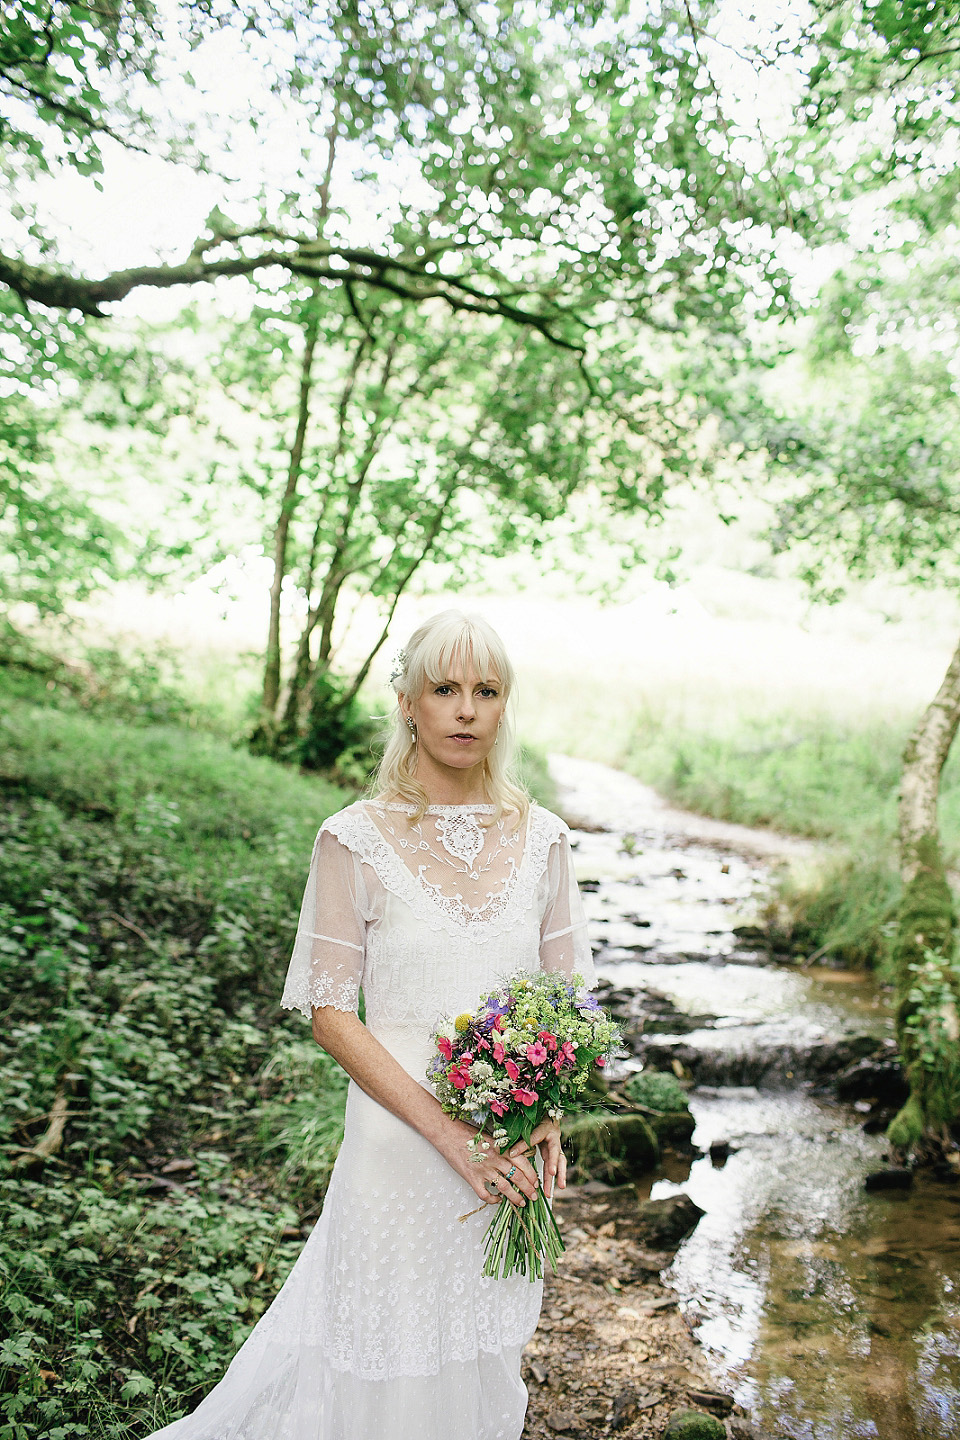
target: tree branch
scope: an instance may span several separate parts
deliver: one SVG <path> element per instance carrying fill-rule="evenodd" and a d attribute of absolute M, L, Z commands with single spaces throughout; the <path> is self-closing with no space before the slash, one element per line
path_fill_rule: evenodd
<path fill-rule="evenodd" d="M 0 282 L 22 298 L 53 309 L 76 310 L 88 316 L 102 317 L 105 305 L 116 303 L 138 288 L 164 288 L 210 282 L 223 276 L 247 276 L 273 266 L 312 280 L 324 280 L 339 284 L 368 284 L 416 304 L 439 298 L 453 310 L 499 317 L 540 333 L 553 345 L 580 355 L 584 346 L 556 332 L 555 325 L 570 317 L 555 307 L 553 314 L 530 310 L 514 302 L 512 286 L 491 292 L 464 278 L 431 274 L 423 269 L 424 263 L 361 249 L 329 245 L 322 241 L 281 236 L 264 226 L 256 231 L 213 234 L 210 240 L 199 239 L 184 263 L 147 265 L 116 271 L 96 281 L 0 254 Z M 266 247 L 258 253 L 207 258 L 206 251 L 219 245 L 257 238 L 273 235 L 283 246 Z M 536 290 L 524 292 L 532 300 L 543 299 Z"/>

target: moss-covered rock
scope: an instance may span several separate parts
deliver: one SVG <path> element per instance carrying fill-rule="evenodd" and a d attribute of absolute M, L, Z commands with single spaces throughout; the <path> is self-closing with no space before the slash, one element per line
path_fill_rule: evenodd
<path fill-rule="evenodd" d="M 644 1070 L 630 1076 L 623 1087 L 625 1096 L 633 1103 L 644 1107 L 649 1112 L 646 1117 L 660 1145 L 688 1143 L 695 1129 L 696 1122 L 690 1111 L 686 1091 L 671 1071 Z"/>
<path fill-rule="evenodd" d="M 630 1076 L 624 1085 L 624 1093 L 631 1101 L 661 1113 L 690 1111 L 686 1092 L 675 1075 L 669 1071 L 645 1070 Z"/>
<path fill-rule="evenodd" d="M 644 1117 L 636 1113 L 618 1114 L 586 1112 L 568 1118 L 563 1122 L 562 1131 L 570 1156 L 582 1177 L 599 1179 L 609 1182 L 623 1181 L 654 1169 L 659 1160 L 659 1145 L 655 1133 Z"/>
<path fill-rule="evenodd" d="M 662 1114 L 653 1114 L 647 1117 L 653 1131 L 662 1147 L 668 1144 L 679 1145 L 688 1145 L 696 1126 L 696 1120 L 690 1112 L 669 1112 Z"/>
<path fill-rule="evenodd" d="M 663 1435 L 663 1440 L 727 1440 L 727 1431 L 723 1423 L 715 1417 L 704 1412 L 692 1409 L 684 1409 L 673 1414 Z"/>
<path fill-rule="evenodd" d="M 918 872 L 905 890 L 899 913 L 894 951 L 897 997 L 897 1036 L 910 1088 L 910 1096 L 887 1130 L 890 1142 L 899 1152 L 912 1152 L 928 1140 L 935 1143 L 945 1127 L 955 1122 L 960 1106 L 960 977 L 955 962 L 955 911 L 936 837 L 927 835 L 917 844 Z"/>

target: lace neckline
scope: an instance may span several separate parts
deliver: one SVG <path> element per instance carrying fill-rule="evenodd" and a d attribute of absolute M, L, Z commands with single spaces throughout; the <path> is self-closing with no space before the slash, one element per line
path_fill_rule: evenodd
<path fill-rule="evenodd" d="M 508 932 L 545 872 L 548 852 L 560 835 L 561 821 L 532 802 L 526 827 L 504 838 L 502 820 L 495 832 L 508 843 L 501 848 L 502 872 L 492 885 L 488 877 L 476 882 L 463 872 L 457 878 L 446 864 L 438 867 L 426 852 L 419 853 L 423 837 L 407 831 L 381 828 L 392 804 L 381 800 L 356 802 L 323 823 L 330 830 L 372 868 L 385 888 L 410 906 L 415 915 L 429 926 L 439 927 L 455 938 L 470 932 L 490 937 Z M 473 820 L 474 807 L 450 807 L 454 815 Z M 432 823 L 442 824 L 444 816 L 436 816 Z"/>
<path fill-rule="evenodd" d="M 452 814 L 465 811 L 486 814 L 493 814 L 496 807 L 492 804 L 481 802 L 464 802 L 459 804 L 428 805 L 424 813 L 434 815 Z M 408 814 L 414 814 L 417 808 L 410 802 L 374 802 L 382 804 L 384 809 Z"/>

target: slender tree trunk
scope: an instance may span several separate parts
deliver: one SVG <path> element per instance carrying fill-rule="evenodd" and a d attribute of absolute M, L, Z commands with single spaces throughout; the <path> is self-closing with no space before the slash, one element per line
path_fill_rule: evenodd
<path fill-rule="evenodd" d="M 452 484 L 447 490 L 442 501 L 439 505 L 421 548 L 411 560 L 396 582 L 382 629 L 379 636 L 344 695 L 344 705 L 348 704 L 356 697 L 364 682 L 374 660 L 387 639 L 390 626 L 400 598 L 416 572 L 428 557 L 437 539 L 444 517 L 457 486 Z"/>
<path fill-rule="evenodd" d="M 270 725 L 274 719 L 280 691 L 281 664 L 280 641 L 280 611 L 282 587 L 287 571 L 287 555 L 290 523 L 296 505 L 298 484 L 301 478 L 313 380 L 313 364 L 319 329 L 319 288 L 314 284 L 313 297 L 304 332 L 304 350 L 301 362 L 297 422 L 290 451 L 287 477 L 274 537 L 273 550 L 274 570 L 270 590 L 270 605 L 261 707 L 261 724 Z M 336 111 L 327 134 L 327 158 L 324 176 L 318 191 L 318 206 L 315 216 L 317 238 L 321 237 L 329 214 L 330 190 L 338 136 L 339 116 Z"/>
<path fill-rule="evenodd" d="M 305 331 L 305 343 L 301 364 L 297 423 L 290 451 L 287 477 L 273 540 L 273 574 L 270 590 L 270 606 L 261 708 L 263 723 L 269 724 L 275 715 L 280 689 L 280 609 L 283 582 L 287 571 L 287 555 L 290 525 L 297 498 L 297 490 L 302 472 L 305 443 L 309 419 L 313 364 L 319 329 L 319 314 L 316 306 L 311 310 Z"/>
<path fill-rule="evenodd" d="M 939 837 L 937 810 L 942 771 L 960 723 L 960 644 L 958 644 L 937 694 L 924 712 L 909 739 L 904 751 L 899 806 L 900 871 L 906 885 L 913 880 L 918 870 L 917 845 L 927 836 Z"/>
<path fill-rule="evenodd" d="M 899 911 L 894 953 L 897 996 L 896 1032 L 910 1087 L 909 1098 L 888 1129 L 888 1139 L 901 1156 L 958 1158 L 951 1128 L 960 1114 L 960 975 L 955 962 L 955 912 L 939 844 L 938 799 L 942 771 L 960 722 L 960 648 L 958 644 L 937 695 L 924 712 L 904 749 L 899 814 L 900 866 L 905 888 Z"/>

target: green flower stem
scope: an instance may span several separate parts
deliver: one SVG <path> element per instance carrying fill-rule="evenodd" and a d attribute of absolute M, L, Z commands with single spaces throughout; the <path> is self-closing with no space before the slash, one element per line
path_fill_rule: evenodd
<path fill-rule="evenodd" d="M 504 1199 L 498 1207 L 488 1229 L 485 1241 L 485 1263 L 481 1275 L 501 1280 L 515 1273 L 525 1274 L 531 1282 L 541 1279 L 544 1272 L 543 1260 L 547 1260 L 555 1273 L 560 1255 L 564 1252 L 565 1246 L 550 1204 L 539 1188 L 533 1199 L 520 1209 Z"/>

